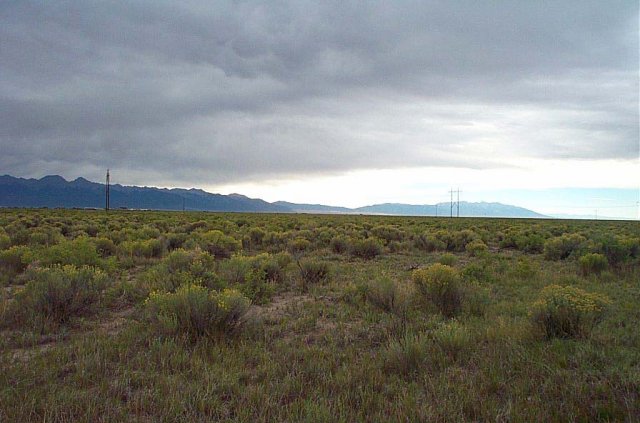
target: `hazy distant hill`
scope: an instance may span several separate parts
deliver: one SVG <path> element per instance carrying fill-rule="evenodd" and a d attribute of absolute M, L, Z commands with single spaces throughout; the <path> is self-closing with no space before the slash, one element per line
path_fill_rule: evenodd
<path fill-rule="evenodd" d="M 258 199 L 253 199 L 237 194 L 227 195 L 213 194 L 197 189 L 163 189 L 151 187 L 124 186 L 118 184 L 110 186 L 110 208 L 124 207 L 137 209 L 182 210 L 184 204 L 185 210 L 252 212 L 290 212 L 290 209 Z M 84 177 L 69 182 L 59 176 L 46 176 L 38 180 L 17 178 L 6 175 L 0 177 L 0 206 L 11 207 L 90 207 L 103 208 L 105 203 L 105 185 L 88 181 Z"/>
<path fill-rule="evenodd" d="M 340 207 L 334 207 L 317 205 L 301 204 L 279 202 L 275 204 L 285 205 L 296 212 L 309 213 L 347 213 L 370 214 L 414 216 L 450 216 L 451 210 L 450 203 L 440 203 L 436 205 L 415 205 L 396 203 L 391 203 L 379 204 L 351 209 Z M 543 218 L 547 216 L 535 212 L 524 208 L 498 203 L 490 203 L 482 202 L 478 203 L 460 202 L 460 216 L 469 217 L 503 217 L 526 218 Z M 454 206 L 453 214 L 455 217 L 457 210 Z"/>
<path fill-rule="evenodd" d="M 209 193 L 199 189 L 164 189 L 151 187 L 124 186 L 118 184 L 110 186 L 110 200 L 111 208 L 170 210 L 189 210 L 242 212 L 322 213 L 402 215 L 411 216 L 450 216 L 450 203 L 442 203 L 435 205 L 415 205 L 392 203 L 380 204 L 356 208 L 336 207 L 317 204 L 299 204 L 281 201 L 270 203 L 260 199 L 254 199 L 238 194 L 223 195 Z M 60 207 L 103 208 L 105 201 L 105 185 L 80 178 L 70 182 L 57 175 L 34 179 L 17 178 L 6 175 L 0 177 L 0 207 Z M 524 208 L 496 203 L 476 203 L 460 202 L 460 216 L 540 218 L 545 216 Z"/>
<path fill-rule="evenodd" d="M 284 201 L 279 201 L 272 203 L 287 208 L 293 212 L 300 213 L 314 213 L 323 214 L 327 213 L 332 214 L 337 214 L 341 213 L 350 214 L 355 212 L 354 209 L 347 208 L 345 207 L 329 206 L 317 204 L 302 204 L 292 203 Z"/>

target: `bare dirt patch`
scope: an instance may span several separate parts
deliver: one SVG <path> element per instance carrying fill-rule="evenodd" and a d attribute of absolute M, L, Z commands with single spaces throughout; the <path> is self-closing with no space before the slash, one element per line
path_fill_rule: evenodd
<path fill-rule="evenodd" d="M 249 316 L 272 320 L 279 320 L 287 314 L 293 311 L 297 307 L 308 302 L 313 301 L 312 297 L 306 294 L 297 294 L 289 292 L 274 297 L 271 303 L 264 306 L 253 305 L 249 311 Z"/>
<path fill-rule="evenodd" d="M 124 327 L 130 319 L 135 310 L 133 307 L 128 307 L 113 313 L 109 315 L 104 319 L 100 320 L 97 326 L 98 331 L 105 333 L 111 336 L 117 335 Z"/>

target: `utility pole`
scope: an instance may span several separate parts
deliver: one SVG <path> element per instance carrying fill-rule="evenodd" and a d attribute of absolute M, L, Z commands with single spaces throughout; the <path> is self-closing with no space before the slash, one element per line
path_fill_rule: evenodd
<path fill-rule="evenodd" d="M 183 196 L 182 201 L 182 210 L 184 213 L 185 209 L 185 199 Z"/>
<path fill-rule="evenodd" d="M 438 217 L 438 205 L 436 202 L 435 207 L 436 217 Z"/>
<path fill-rule="evenodd" d="M 105 194 L 105 211 L 108 212 L 110 208 L 110 176 L 109 169 L 107 169 L 106 177 Z"/>
<path fill-rule="evenodd" d="M 460 203 L 460 192 L 461 192 L 459 188 L 457 190 L 457 199 L 456 203 L 457 209 L 457 216 L 459 219 Z"/>

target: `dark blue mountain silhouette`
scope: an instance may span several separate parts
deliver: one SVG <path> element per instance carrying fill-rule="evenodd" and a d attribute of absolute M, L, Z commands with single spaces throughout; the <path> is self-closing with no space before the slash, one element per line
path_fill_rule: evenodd
<path fill-rule="evenodd" d="M 163 189 L 151 187 L 124 186 L 117 184 L 110 186 L 110 205 L 112 209 L 121 208 L 167 210 L 182 210 L 184 204 L 185 210 L 249 212 L 289 212 L 292 210 L 257 199 L 253 199 L 240 195 L 225 195 L 208 193 L 198 189 Z M 105 203 L 105 185 L 88 181 L 82 177 L 69 182 L 57 175 L 46 176 L 40 179 L 23 179 L 6 175 L 0 177 L 0 206 L 9 207 L 24 207 L 103 208 Z"/>

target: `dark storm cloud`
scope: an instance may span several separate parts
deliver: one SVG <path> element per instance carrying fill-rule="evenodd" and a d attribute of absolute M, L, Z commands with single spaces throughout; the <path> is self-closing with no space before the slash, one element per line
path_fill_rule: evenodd
<path fill-rule="evenodd" d="M 638 158 L 638 6 L 636 1 L 602 2 L 366 2 L 113 2 L 47 2 L 5 1 L 0 6 L 0 166 L 2 173 L 33 176 L 51 173 L 97 178 L 108 165 L 137 183 L 205 184 L 357 169 L 426 166 L 496 167 L 502 161 L 498 151 L 521 157 L 580 158 Z"/>

